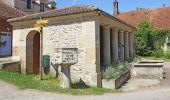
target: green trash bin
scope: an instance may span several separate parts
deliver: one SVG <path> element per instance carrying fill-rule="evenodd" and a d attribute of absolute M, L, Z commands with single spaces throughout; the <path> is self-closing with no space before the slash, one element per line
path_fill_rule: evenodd
<path fill-rule="evenodd" d="M 43 55 L 43 65 L 42 63 L 43 67 L 44 68 L 49 68 L 50 66 L 50 56 L 48 55 Z"/>

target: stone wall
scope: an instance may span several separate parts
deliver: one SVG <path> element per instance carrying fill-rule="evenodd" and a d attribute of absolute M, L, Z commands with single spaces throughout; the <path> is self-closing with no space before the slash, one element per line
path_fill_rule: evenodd
<path fill-rule="evenodd" d="M 45 56 L 46 55 L 50 55 L 51 59 L 51 62 L 56 63 L 60 63 L 61 61 L 61 48 L 78 48 L 78 63 L 74 65 L 71 66 L 71 75 L 72 81 L 79 81 L 81 78 L 86 84 L 95 85 L 96 87 L 97 83 L 97 78 L 95 60 L 96 60 L 95 55 L 95 21 L 87 21 L 85 22 L 81 19 L 77 19 L 75 20 L 68 20 L 62 23 L 63 24 L 58 24 L 51 26 L 45 27 L 44 30 L 44 44 L 43 48 Z"/>

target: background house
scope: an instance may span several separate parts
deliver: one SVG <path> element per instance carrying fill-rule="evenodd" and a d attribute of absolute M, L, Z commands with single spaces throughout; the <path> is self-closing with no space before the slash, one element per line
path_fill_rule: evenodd
<path fill-rule="evenodd" d="M 0 26 L 0 57 L 9 56 L 13 55 L 12 54 L 11 50 L 12 44 L 11 45 L 12 39 L 12 27 L 6 20 L 11 18 L 18 17 L 29 14 L 36 13 L 40 12 L 40 0 L 0 0 L 0 23 L 1 21 Z M 56 3 L 53 1 L 50 2 L 47 0 L 44 3 L 44 9 L 45 11 L 55 9 L 55 7 Z"/>
<path fill-rule="evenodd" d="M 32 13 L 36 13 L 40 12 L 40 0 L 4 0 L 4 2 L 8 4 L 12 7 L 16 8 L 25 12 Z M 43 0 L 45 1 L 44 4 L 45 5 L 44 10 L 45 11 L 51 10 L 56 8 L 56 4 L 55 1 L 51 0 L 52 1 L 47 0 Z"/>
<path fill-rule="evenodd" d="M 4 1 L 6 0 L 0 0 L 0 57 L 6 56 L 10 56 L 12 52 L 11 51 L 11 46 L 12 42 L 11 44 L 12 40 L 11 42 L 12 33 L 11 35 L 12 31 L 12 26 L 7 22 L 7 18 L 8 19 L 21 16 L 25 15 L 25 13 L 20 10 L 17 9 L 12 7 L 9 5 L 3 2 Z"/>
<path fill-rule="evenodd" d="M 153 25 L 154 29 L 169 30 L 170 30 L 170 7 L 167 7 L 163 6 L 162 8 L 148 9 L 138 9 L 133 11 L 127 12 L 119 12 L 118 9 L 118 2 L 116 2 L 118 1 L 114 2 L 115 8 L 114 6 L 114 11 L 113 15 L 118 18 L 135 27 L 138 27 L 138 24 L 142 21 L 149 21 L 153 23 Z M 164 48 L 165 51 L 169 49 L 170 49 L 170 38 L 169 38 L 170 36 L 168 36 Z"/>

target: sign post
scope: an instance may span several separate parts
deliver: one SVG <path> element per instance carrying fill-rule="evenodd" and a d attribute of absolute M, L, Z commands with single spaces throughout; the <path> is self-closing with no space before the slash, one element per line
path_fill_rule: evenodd
<path fill-rule="evenodd" d="M 40 80 L 42 80 L 42 73 L 43 75 L 42 70 L 42 66 L 43 68 L 42 63 L 42 61 L 43 57 L 42 59 L 43 51 L 43 27 L 47 25 L 45 24 L 48 24 L 48 20 L 43 20 L 41 19 L 37 21 L 35 25 L 34 23 L 34 27 L 37 27 L 40 33 L 40 39 L 41 37 L 40 41 L 41 45 L 40 46 Z"/>
<path fill-rule="evenodd" d="M 71 65 L 72 65 L 78 62 L 78 49 L 76 48 L 63 48 L 62 51 L 62 63 L 60 64 L 61 68 L 61 71 L 59 77 L 60 75 L 60 84 L 62 88 L 70 88 L 71 86 L 71 82 L 70 69 Z"/>

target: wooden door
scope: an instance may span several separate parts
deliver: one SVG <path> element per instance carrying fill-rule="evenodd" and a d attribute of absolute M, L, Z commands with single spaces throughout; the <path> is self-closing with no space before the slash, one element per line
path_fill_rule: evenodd
<path fill-rule="evenodd" d="M 36 33 L 33 39 L 33 72 L 34 74 L 38 74 L 39 73 L 40 65 L 40 34 L 38 33 Z"/>

